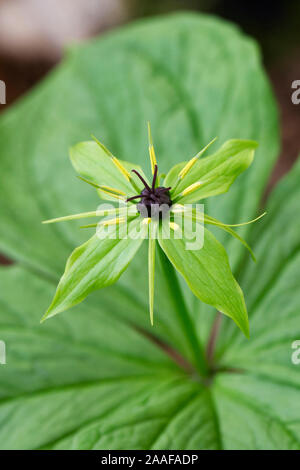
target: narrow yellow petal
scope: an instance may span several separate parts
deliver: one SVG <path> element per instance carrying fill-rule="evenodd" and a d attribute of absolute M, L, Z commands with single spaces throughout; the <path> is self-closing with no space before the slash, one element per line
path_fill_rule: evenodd
<path fill-rule="evenodd" d="M 42 221 L 42 224 L 49 224 L 58 222 L 63 221 L 73 220 L 78 219 L 91 217 L 95 217 L 99 215 L 97 211 L 91 211 L 93 212 L 88 212 L 77 214 L 70 215 L 57 218 L 50 219 L 48 220 Z"/>
<path fill-rule="evenodd" d="M 121 215 L 125 213 L 129 216 L 136 215 L 138 211 L 137 207 L 133 206 L 127 207 L 128 206 L 124 207 L 109 209 L 98 209 L 95 211 L 86 212 L 82 213 L 69 215 L 43 221 L 41 222 L 44 224 L 49 224 L 63 221 L 67 221 L 95 217 L 102 217 L 112 215 Z"/>
<path fill-rule="evenodd" d="M 152 137 L 150 122 L 148 122 L 148 133 L 149 149 L 149 153 L 151 166 L 152 174 L 154 174 L 155 166 L 157 163 L 154 149 Z"/>
<path fill-rule="evenodd" d="M 237 224 L 224 224 L 231 227 L 237 227 L 247 225 L 255 222 L 263 217 L 268 213 L 266 212 L 263 213 L 259 216 L 254 219 L 253 219 L 249 221 Z"/>

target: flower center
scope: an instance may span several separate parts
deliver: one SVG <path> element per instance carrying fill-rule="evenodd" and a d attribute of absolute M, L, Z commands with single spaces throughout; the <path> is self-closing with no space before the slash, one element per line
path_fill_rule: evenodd
<path fill-rule="evenodd" d="M 145 217 L 159 218 L 163 217 L 169 210 L 172 204 L 169 191 L 172 187 L 155 187 L 157 176 L 158 169 L 156 164 L 155 167 L 151 188 L 144 179 L 136 170 L 132 170 L 139 178 L 143 183 L 145 187 L 140 194 L 127 199 L 127 201 L 140 198 L 141 199 L 137 206 L 139 212 L 142 217 L 147 218 Z"/>

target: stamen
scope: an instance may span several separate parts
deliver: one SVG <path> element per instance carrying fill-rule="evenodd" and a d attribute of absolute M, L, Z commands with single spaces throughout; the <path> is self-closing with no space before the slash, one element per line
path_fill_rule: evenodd
<path fill-rule="evenodd" d="M 195 163 L 197 161 L 197 157 L 195 156 L 189 161 L 179 173 L 178 177 L 181 179 L 183 179 Z"/>
<path fill-rule="evenodd" d="M 154 191 L 157 177 L 158 170 L 157 163 L 155 166 L 153 178 L 152 185 L 152 191 Z"/>
<path fill-rule="evenodd" d="M 131 176 L 130 174 L 116 157 L 113 156 L 112 159 L 113 162 L 117 168 L 125 177 L 129 182 L 131 180 Z"/>
<path fill-rule="evenodd" d="M 148 120 L 148 133 L 149 149 L 149 153 L 151 165 L 152 174 L 154 174 L 155 168 L 155 167 L 157 164 L 154 148 L 153 143 L 151 131 L 150 123 Z"/>
<path fill-rule="evenodd" d="M 203 183 L 200 181 L 198 181 L 189 186 L 182 191 L 181 196 L 185 196 L 197 190 Z"/>
<path fill-rule="evenodd" d="M 116 167 L 121 173 L 131 184 L 135 190 L 139 190 L 138 189 L 135 184 L 132 180 L 132 178 L 129 172 L 115 156 L 99 141 L 96 137 L 92 135 L 92 137 L 95 141 L 100 147 L 112 160 Z"/>
<path fill-rule="evenodd" d="M 182 180 L 194 165 L 196 162 L 211 145 L 216 141 L 217 137 L 215 137 L 212 141 L 207 144 L 198 154 L 189 161 L 179 173 L 178 178 Z"/>

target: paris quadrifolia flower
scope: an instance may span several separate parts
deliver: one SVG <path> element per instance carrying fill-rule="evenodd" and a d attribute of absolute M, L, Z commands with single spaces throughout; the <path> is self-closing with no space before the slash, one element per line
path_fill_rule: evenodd
<path fill-rule="evenodd" d="M 248 338 L 249 334 L 248 315 L 242 291 L 231 271 L 227 255 L 223 246 L 206 227 L 214 226 L 224 230 L 241 241 L 254 258 L 250 247 L 232 227 L 204 213 L 203 199 L 227 192 L 238 175 L 248 168 L 252 162 L 257 143 L 253 141 L 233 139 L 226 142 L 211 156 L 202 157 L 216 139 L 212 141 L 190 160 L 176 165 L 165 176 L 159 172 L 150 128 L 148 124 L 149 150 L 152 175 L 150 181 L 138 165 L 119 160 L 97 139 L 77 144 L 70 151 L 71 161 L 80 178 L 95 187 L 101 199 L 107 201 L 93 211 L 52 219 L 43 223 L 50 223 L 77 219 L 94 218 L 95 223 L 83 225 L 83 228 L 93 228 L 93 236 L 71 254 L 53 300 L 42 321 L 80 303 L 91 292 L 115 283 L 128 266 L 143 242 L 148 242 L 149 307 L 151 321 L 153 325 L 155 257 L 157 252 L 181 274 L 192 291 L 198 298 L 233 319 Z M 247 223 L 252 223 L 263 215 Z"/>

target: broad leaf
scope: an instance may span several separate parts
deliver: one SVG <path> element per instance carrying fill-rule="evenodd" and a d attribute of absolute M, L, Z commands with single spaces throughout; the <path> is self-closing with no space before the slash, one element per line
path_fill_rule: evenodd
<path fill-rule="evenodd" d="M 219 198 L 211 198 L 206 204 L 207 212 L 230 224 L 253 217 L 278 149 L 277 120 L 273 98 L 260 64 L 260 58 L 255 45 L 233 27 L 205 16 L 186 14 L 162 18 L 112 33 L 87 45 L 71 50 L 64 61 L 33 94 L 20 102 L 0 119 L 1 202 L 0 247 L 7 254 L 57 281 L 61 275 L 67 258 L 75 247 L 86 241 L 88 233 L 78 230 L 79 225 L 76 221 L 48 226 L 41 225 L 40 221 L 64 215 L 95 210 L 100 203 L 96 191 L 76 178 L 68 158 L 69 147 L 89 138 L 91 134 L 98 136 L 116 157 L 141 164 L 144 168 L 148 158 L 146 121 L 150 120 L 160 171 L 167 172 L 175 164 L 194 155 L 215 136 L 219 137 L 216 147 L 231 137 L 255 139 L 260 143 L 253 165 L 238 178 L 228 194 Z M 153 333 L 148 317 L 147 294 L 146 250 L 142 247 L 140 256 L 136 257 L 111 292 L 102 291 L 99 300 L 110 296 L 112 309 L 125 319 Z M 172 319 L 172 301 L 156 289 L 155 334 L 190 357 L 190 344 L 182 333 L 180 325 Z M 209 319 L 213 319 L 213 310 L 197 300 L 187 289 L 187 301 L 191 307 L 191 316 L 202 323 L 201 328 L 197 325 L 196 332 L 209 332 Z M 232 266 L 244 251 L 239 245 L 229 239 L 226 243 Z M 123 303 L 117 304 L 118 295 L 112 295 L 115 291 L 122 294 Z M 164 281 L 157 272 L 157 285 L 164 285 Z M 17 139 L 15 129 L 19 129 Z"/>
<path fill-rule="evenodd" d="M 126 196 L 129 197 L 136 194 L 136 191 L 128 179 L 124 176 L 113 162 L 112 158 L 108 155 L 104 149 L 99 146 L 96 142 L 81 142 L 70 149 L 70 158 L 75 169 L 80 175 L 93 183 L 110 187 L 120 191 Z M 139 180 L 135 175 L 131 173 L 132 169 L 136 169 L 143 174 L 142 170 L 138 165 L 134 165 L 131 163 L 120 161 L 121 165 L 125 168 L 134 179 L 135 183 L 138 187 L 138 189 L 142 190 L 141 184 Z M 99 191 L 100 195 L 108 199 L 110 198 L 106 193 Z"/>
<path fill-rule="evenodd" d="M 70 308 L 85 299 L 92 291 L 106 287 L 116 282 L 127 267 L 139 248 L 143 240 L 141 228 L 141 219 L 138 217 L 126 224 L 126 237 L 118 238 L 121 234 L 117 231 L 117 226 L 112 227 L 116 233 L 112 233 L 104 226 L 98 228 L 96 234 L 81 246 L 75 249 L 69 258 L 66 265 L 65 271 L 60 281 L 53 301 L 43 318 L 45 319 Z M 122 231 L 122 225 L 118 228 Z"/>
<path fill-rule="evenodd" d="M 249 261 L 243 278 L 250 300 L 252 333 L 249 341 L 236 333 L 237 329 L 224 316 L 221 334 L 221 347 L 217 347 L 215 366 L 219 368 L 210 387 L 204 387 L 191 376 L 183 376 L 170 359 L 147 339 L 118 319 L 114 312 L 107 316 L 108 302 L 100 303 L 92 297 L 71 315 L 60 316 L 42 325 L 38 323 L 40 312 L 46 305 L 51 286 L 48 282 L 19 268 L 3 268 L 0 272 L 1 288 L 1 337 L 9 345 L 7 360 L 9 367 L 1 366 L 1 398 L 0 407 L 2 448 L 130 449 L 300 449 L 300 413 L 298 403 L 300 387 L 298 366 L 291 362 L 292 342 L 300 337 L 299 322 L 299 219 L 294 216 L 300 196 L 299 182 L 300 164 L 276 190 L 268 205 L 268 216 L 257 229 L 255 251 L 261 255 L 256 266 Z M 254 283 L 251 277 L 263 271 L 266 275 Z M 289 229 L 283 232 L 282 223 Z M 18 297 L 14 291 L 18 284 Z"/>
<path fill-rule="evenodd" d="M 146 243 L 117 284 L 94 294 L 72 312 L 57 317 L 40 325 L 38 321 L 48 304 L 67 257 L 73 248 L 87 239 L 87 233 L 79 232 L 77 221 L 43 227 L 40 221 L 63 215 L 95 210 L 100 202 L 94 190 L 76 179 L 67 156 L 69 146 L 90 138 L 91 133 L 99 136 L 117 157 L 144 165 L 147 158 L 146 121 L 150 119 L 160 170 L 166 172 L 175 164 L 194 155 L 217 134 L 221 144 L 232 137 L 258 140 L 260 144 L 252 166 L 238 178 L 227 195 L 207 201 L 206 209 L 209 214 L 228 223 L 236 223 L 253 217 L 278 150 L 277 119 L 273 99 L 261 68 L 256 46 L 233 27 L 213 18 L 196 15 L 174 15 L 131 26 L 72 51 L 62 65 L 33 93 L 3 116 L 0 121 L 0 153 L 1 171 L 0 200 L 0 249 L 27 266 L 0 269 L 0 339 L 7 343 L 7 365 L 0 365 L 0 444 L 2 448 L 213 449 L 226 448 L 300 449 L 299 370 L 291 361 L 291 342 L 299 338 L 299 223 L 295 215 L 299 198 L 299 167 L 275 193 L 268 209 L 268 216 L 253 233 L 251 243 L 259 261 L 256 266 L 251 261 L 244 266 L 241 281 L 249 307 L 251 323 L 251 340 L 245 340 L 232 321 L 223 316 L 213 362 L 214 374 L 204 383 L 189 366 L 183 372 L 169 357 L 175 347 L 181 353 L 180 366 L 191 360 L 190 345 L 173 313 L 173 307 L 158 268 L 154 328 L 150 326 L 147 303 Z M 206 340 L 214 310 L 186 294 L 191 318 L 200 337 Z M 241 250 L 224 238 L 233 265 L 241 258 Z M 149 332 L 160 341 L 150 342 Z"/>
<path fill-rule="evenodd" d="M 246 299 L 249 310 L 251 329 L 251 340 L 244 344 L 226 321 L 218 342 L 218 354 L 226 350 L 225 357 L 231 358 L 242 367 L 247 366 L 261 374 L 273 377 L 278 381 L 286 380 L 295 382 L 300 385 L 298 368 L 291 362 L 292 348 L 292 342 L 300 338 L 300 334 L 298 314 L 300 301 L 299 292 L 299 240 L 300 220 L 297 215 L 300 193 L 299 185 L 300 169 L 300 161 L 289 175 L 280 183 L 271 196 L 267 206 L 267 215 L 255 228 L 253 238 L 256 242 L 254 246 L 258 264 L 247 263 L 241 274 L 241 284 L 246 295 Z M 251 359 L 260 356 L 259 362 Z"/>
<path fill-rule="evenodd" d="M 232 318 L 247 337 L 249 336 L 249 329 L 247 312 L 243 294 L 237 282 L 231 272 L 227 255 L 224 248 L 209 230 L 203 228 L 204 243 L 200 249 L 189 249 L 187 244 L 192 243 L 193 233 L 189 234 L 188 229 L 182 230 L 182 235 L 180 239 L 175 238 L 176 234 L 168 238 L 166 230 L 166 224 L 162 224 L 159 236 L 159 241 L 160 245 L 174 266 L 183 276 L 193 293 L 202 301 L 215 307 L 216 309 Z M 196 227 L 195 231 L 201 231 Z M 200 224 L 195 224 L 200 227 Z"/>
<path fill-rule="evenodd" d="M 179 184 L 176 184 L 180 172 L 185 166 L 187 162 L 183 162 L 173 167 L 168 174 L 164 183 L 166 187 L 170 186 L 175 188 L 171 193 L 173 199 L 180 198 L 180 203 L 192 203 L 208 197 L 213 196 L 227 192 L 232 184 L 239 175 L 249 167 L 253 160 L 255 150 L 257 146 L 257 142 L 238 140 L 229 140 L 214 154 L 208 157 L 199 158 L 184 178 L 180 180 Z M 184 196 L 184 190 L 188 190 L 189 186 L 199 184 L 199 188 Z"/>
<path fill-rule="evenodd" d="M 69 214 L 95 210 L 99 203 L 96 192 L 76 178 L 68 158 L 68 148 L 90 138 L 91 133 L 101 139 L 112 153 L 121 159 L 141 165 L 146 172 L 148 161 L 147 136 L 147 119 L 152 123 L 152 132 L 160 171 L 167 173 L 173 165 L 193 156 L 214 137 L 218 136 L 215 148 L 232 137 L 252 139 L 260 143 L 254 162 L 250 169 L 238 178 L 228 194 L 219 198 L 211 198 L 207 204 L 207 212 L 218 219 L 233 223 L 253 217 L 278 150 L 277 116 L 273 98 L 260 63 L 257 47 L 234 27 L 209 17 L 195 14 L 173 15 L 134 25 L 118 32 L 114 32 L 87 45 L 72 49 L 64 61 L 33 94 L 20 102 L 0 118 L 1 193 L 0 204 L 1 221 L 0 230 L 0 248 L 9 255 L 57 278 L 61 273 L 70 250 L 86 240 L 86 234 L 78 233 L 74 224 L 57 225 L 50 228 L 41 226 L 40 221 Z M 243 251 L 234 243 L 233 259 L 238 258 Z M 22 244 L 18 241 L 22 232 Z"/>
<path fill-rule="evenodd" d="M 121 447 L 147 447 L 172 417 L 177 408 L 195 395 L 198 389 L 197 384 L 187 383 L 182 372 L 166 355 L 141 333 L 132 328 L 120 319 L 107 300 L 90 297 L 85 303 L 73 310 L 72 315 L 61 315 L 40 325 L 40 314 L 46 307 L 53 288 L 49 281 L 17 267 L 0 268 L 1 291 L 0 296 L 1 313 L 0 322 L 0 336 L 7 346 L 7 365 L 0 365 L 0 448 L 22 448 L 54 447 L 61 443 L 64 448 L 71 448 L 73 439 L 77 440 L 77 435 L 106 416 L 106 430 L 102 434 L 103 443 L 99 447 L 108 446 L 113 426 L 116 430 L 118 415 L 120 421 L 122 413 L 128 424 L 127 443 L 117 438 L 113 441 Z M 144 433 L 136 433 L 135 444 L 132 440 L 135 423 L 139 418 L 138 413 L 145 416 Z M 148 420 L 142 405 L 146 400 L 148 404 Z M 89 440 L 80 446 L 89 447 L 93 441 Z M 133 414 L 129 423 L 128 412 Z M 119 299 L 120 306 L 123 300 L 121 295 Z M 16 285 L 19 291 L 16 297 Z M 120 430 L 123 424 L 119 421 Z"/>

